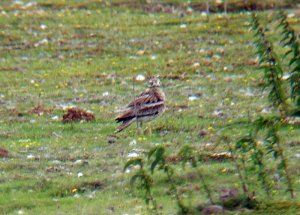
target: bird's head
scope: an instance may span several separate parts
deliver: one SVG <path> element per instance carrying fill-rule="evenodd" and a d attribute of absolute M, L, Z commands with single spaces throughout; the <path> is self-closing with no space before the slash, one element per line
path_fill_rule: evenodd
<path fill-rule="evenodd" d="M 148 83 L 149 83 L 149 87 L 152 88 L 156 87 L 160 87 L 160 82 L 159 78 L 155 77 L 153 78 L 151 78 Z"/>

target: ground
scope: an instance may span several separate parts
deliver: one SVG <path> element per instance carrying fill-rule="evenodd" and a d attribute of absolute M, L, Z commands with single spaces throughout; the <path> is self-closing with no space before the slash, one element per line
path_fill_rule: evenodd
<path fill-rule="evenodd" d="M 205 153 L 227 152 L 226 146 L 218 142 L 220 135 L 228 135 L 233 141 L 249 131 L 248 122 L 260 115 L 272 115 L 277 113 L 270 106 L 265 92 L 261 88 L 262 73 L 257 68 L 257 61 L 253 44 L 253 35 L 250 30 L 250 12 L 230 13 L 226 16 L 220 13 L 210 14 L 209 18 L 200 12 L 194 11 L 186 13 L 146 12 L 139 9 L 115 6 L 91 1 L 85 7 L 74 0 L 70 5 L 58 0 L 43 4 L 28 2 L 3 3 L 0 12 L 0 147 L 8 151 L 8 155 L 0 159 L 0 214 L 145 214 L 146 205 L 137 191 L 132 190 L 129 183 L 131 173 L 123 172 L 124 165 L 132 152 L 148 149 L 157 144 L 166 144 L 170 153 L 178 151 L 183 144 L 190 144 Z M 153 130 L 151 135 L 145 127 L 145 135 L 138 135 L 134 125 L 114 137 L 114 131 L 117 126 L 114 120 L 116 113 L 147 86 L 143 78 L 151 75 L 159 75 L 167 98 L 167 109 L 163 116 L 147 124 Z M 231 161 L 206 161 L 201 167 L 215 196 L 222 187 L 239 187 L 239 181 Z M 295 214 L 300 208 L 282 189 L 275 191 L 272 201 L 267 199 L 255 182 L 252 188 L 256 191 L 258 200 L 267 204 L 253 214 Z M 280 132 L 284 143 L 296 189 L 300 194 L 299 165 L 299 125 L 286 125 Z M 187 179 L 186 196 L 194 206 L 207 202 L 204 191 L 190 193 L 192 185 L 199 183 L 192 177 L 193 171 L 178 166 L 177 180 Z M 154 192 L 164 214 L 174 214 L 178 209 L 174 201 L 167 194 L 166 182 L 163 177 L 158 180 Z M 70 106 L 81 108 L 93 113 L 97 119 L 90 122 L 62 123 L 62 116 Z M 270 30 L 275 28 L 270 22 L 275 19 L 276 10 L 258 13 Z M 300 28 L 300 14 L 294 10 L 288 10 L 289 20 L 297 32 Z"/>

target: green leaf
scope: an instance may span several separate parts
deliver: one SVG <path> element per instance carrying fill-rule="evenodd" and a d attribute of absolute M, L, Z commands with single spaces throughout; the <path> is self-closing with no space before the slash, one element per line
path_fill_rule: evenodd
<path fill-rule="evenodd" d="M 285 47 L 286 46 L 288 45 L 285 43 L 284 42 L 289 38 L 288 34 L 283 35 L 285 36 L 280 40 L 281 45 L 283 42 Z"/>
<path fill-rule="evenodd" d="M 134 185 L 138 179 L 141 180 L 141 183 L 144 184 L 143 181 L 144 183 L 145 177 L 144 173 L 143 171 L 139 171 L 139 172 L 132 176 L 130 181 L 130 185 L 133 186 L 134 186 Z"/>
<path fill-rule="evenodd" d="M 124 171 L 126 171 L 127 167 L 128 168 L 132 165 L 136 166 L 134 165 L 140 165 L 138 166 L 143 167 L 143 163 L 142 158 L 133 158 L 135 159 L 131 159 L 127 161 L 124 167 Z"/>
<path fill-rule="evenodd" d="M 165 150 L 164 146 L 157 146 L 153 148 L 148 152 L 148 159 L 149 159 L 154 155 L 156 158 L 159 154 L 160 155 L 164 154 Z"/>
<path fill-rule="evenodd" d="M 151 149 L 148 153 L 148 159 L 149 159 L 153 156 L 156 151 L 158 147 L 155 147 Z"/>
<path fill-rule="evenodd" d="M 145 170 L 141 169 L 136 173 L 136 174 L 131 177 L 130 181 L 130 185 L 133 186 L 134 186 L 135 183 L 137 183 L 137 180 L 140 180 L 139 188 L 143 188 L 144 189 L 148 192 L 150 191 L 153 180 L 152 179 L 147 173 Z"/>
<path fill-rule="evenodd" d="M 165 157 L 164 152 L 165 154 L 165 148 L 162 146 L 158 146 L 149 151 L 148 155 L 148 159 L 149 159 L 154 156 L 154 160 L 151 164 L 150 168 L 152 173 L 153 173 L 156 167 L 160 162 L 162 166 L 165 164 Z"/>
<path fill-rule="evenodd" d="M 192 167 L 196 167 L 197 166 L 197 162 L 195 158 L 195 148 L 190 146 L 191 145 L 184 145 L 180 150 L 178 154 L 179 156 L 183 158 L 182 161 L 183 166 L 188 162 L 190 162 L 192 166 Z"/>
<path fill-rule="evenodd" d="M 289 54 L 293 52 L 292 48 L 291 50 L 288 51 L 284 54 L 283 59 L 285 59 Z"/>
<path fill-rule="evenodd" d="M 297 57 L 299 60 L 299 43 L 297 42 L 295 42 L 292 47 L 294 51 L 294 53 L 293 53 L 295 57 Z"/>
<path fill-rule="evenodd" d="M 161 169 L 163 167 L 163 163 L 162 160 L 157 159 L 155 160 L 151 163 L 151 165 L 150 169 L 152 174 L 153 174 L 156 167 L 160 162 L 162 162 Z"/>
<path fill-rule="evenodd" d="M 278 169 L 284 169 L 284 161 L 282 159 L 281 161 L 278 165 Z"/>
<path fill-rule="evenodd" d="M 292 73 L 299 73 L 300 71 L 300 65 L 298 66 L 296 66 L 292 71 Z"/>
<path fill-rule="evenodd" d="M 235 145 L 235 149 L 242 150 L 244 152 L 246 152 L 250 150 L 250 146 L 252 145 L 254 141 L 251 134 L 246 135 L 245 137 L 243 137 L 237 141 Z"/>

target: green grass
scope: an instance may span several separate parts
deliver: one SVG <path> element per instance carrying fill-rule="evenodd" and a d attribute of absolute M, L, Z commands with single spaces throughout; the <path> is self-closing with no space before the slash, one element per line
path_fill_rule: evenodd
<path fill-rule="evenodd" d="M 88 2 L 88 9 L 68 8 L 64 1 L 51 1 L 52 6 L 38 5 L 24 9 L 3 2 L 0 18 L 0 146 L 9 150 L 9 157 L 0 159 L 0 214 L 7 214 L 107 214 L 145 214 L 146 207 L 138 192 L 132 192 L 129 183 L 130 174 L 122 172 L 128 153 L 134 149 L 148 149 L 156 143 L 169 144 L 168 150 L 175 153 L 183 144 L 190 144 L 209 153 L 228 151 L 222 143 L 214 147 L 204 148 L 205 143 L 217 144 L 220 134 L 229 135 L 233 141 L 249 131 L 246 122 L 262 114 L 262 110 L 270 104 L 259 86 L 262 75 L 252 63 L 255 56 L 255 49 L 252 44 L 253 36 L 249 30 L 250 13 L 228 14 L 228 20 L 218 14 L 211 15 L 209 21 L 199 13 L 193 13 L 181 18 L 177 14 L 159 13 L 147 13 L 115 7 L 112 11 L 103 4 Z M 144 136 L 136 135 L 136 128 L 132 126 L 119 135 L 115 143 L 109 144 L 107 139 L 117 126 L 114 121 L 116 111 L 125 105 L 147 86 L 145 82 L 137 82 L 132 90 L 132 78 L 139 74 L 148 75 L 160 75 L 164 90 L 167 96 L 167 110 L 162 117 L 148 124 L 153 129 L 153 134 Z M 224 168 L 234 171 L 234 165 L 230 162 L 206 162 L 202 167 L 216 198 L 221 187 L 238 187 L 237 175 L 224 172 Z M 300 207 L 289 200 L 289 196 L 282 190 L 274 194 L 274 204 L 267 199 L 254 181 L 253 188 L 265 205 L 257 214 L 282 214 L 282 210 L 293 215 Z M 291 165 L 296 191 L 300 192 L 300 177 L 299 160 L 293 156 L 300 150 L 300 145 L 290 148 L 287 144 L 300 138 L 299 125 L 287 125 L 281 132 L 286 148 L 286 153 Z M 97 121 L 69 124 L 62 124 L 61 120 L 66 106 L 74 106 L 93 111 Z M 162 208 L 163 214 L 175 213 L 178 209 L 174 201 L 167 196 L 166 179 L 158 175 L 154 194 Z M 195 205 L 207 202 L 204 191 L 191 194 L 191 202 Z M 30 112 L 38 104 L 51 111 L 40 116 Z M 294 28 L 299 31 L 300 15 L 290 18 Z M 185 177 L 192 169 L 182 170 L 178 165 L 177 178 Z M 267 21 L 272 19 L 273 11 L 260 13 Z M 214 110 L 220 110 L 224 113 L 222 117 L 215 115 Z M 203 128 L 208 134 L 200 138 L 199 133 Z M 188 99 L 196 94 L 200 97 L 193 101 Z M 101 182 L 101 186 L 95 188 L 92 184 Z M 136 140 L 137 145 L 129 145 L 132 140 Z M 197 180 L 191 180 L 191 184 L 198 184 Z M 78 1 L 72 1 L 71 5 L 77 5 Z M 137 54 L 141 50 L 145 50 L 144 54 Z M 82 173 L 83 177 L 78 177 L 78 173 Z"/>

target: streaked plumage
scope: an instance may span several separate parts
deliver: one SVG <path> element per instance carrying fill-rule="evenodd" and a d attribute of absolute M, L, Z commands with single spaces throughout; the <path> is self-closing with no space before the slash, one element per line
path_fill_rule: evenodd
<path fill-rule="evenodd" d="M 149 82 L 149 89 L 142 93 L 129 104 L 126 109 L 123 110 L 120 114 L 115 120 L 119 123 L 123 123 L 117 128 L 116 132 L 119 132 L 131 125 L 132 123 L 137 121 L 139 123 L 150 121 L 159 116 L 165 111 L 165 95 L 160 88 L 160 82 L 158 78 L 152 78 Z"/>

